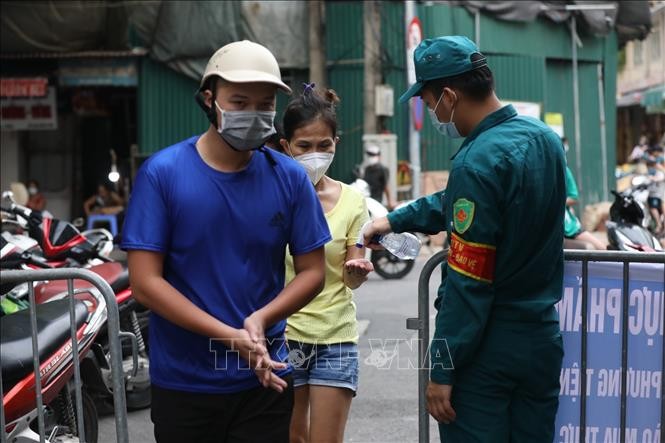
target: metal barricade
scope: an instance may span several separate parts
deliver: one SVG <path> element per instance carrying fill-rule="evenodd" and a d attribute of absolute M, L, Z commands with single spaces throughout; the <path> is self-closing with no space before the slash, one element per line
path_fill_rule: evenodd
<path fill-rule="evenodd" d="M 78 431 L 81 442 L 85 441 L 83 417 L 83 408 L 81 376 L 75 316 L 74 279 L 84 280 L 92 284 L 99 292 L 105 300 L 107 313 L 107 325 L 112 382 L 117 442 L 128 443 L 128 434 L 124 376 L 120 338 L 122 336 L 119 323 L 119 313 L 115 295 L 109 284 L 98 275 L 88 270 L 71 268 L 28 270 L 9 270 L 0 272 L 0 283 L 5 284 L 15 284 L 28 283 L 33 357 L 38 424 L 40 442 L 46 442 L 44 408 L 41 389 L 42 384 L 39 357 L 39 349 L 34 286 L 35 282 L 58 280 L 67 280 L 69 304 L 70 334 L 74 364 L 74 373 Z M 0 410 L 0 435 L 2 443 L 7 442 L 4 403 Z M 0 397 L 4 398 L 2 391 L 2 375 L 0 372 Z"/>
<path fill-rule="evenodd" d="M 420 366 L 418 371 L 419 443 L 430 443 L 429 415 L 425 395 L 430 371 L 428 362 L 426 361 L 430 339 L 429 317 L 430 313 L 430 295 L 429 286 L 431 275 L 447 257 L 447 249 L 437 253 L 428 260 L 421 271 L 418 284 L 418 318 L 407 318 L 406 323 L 407 329 L 418 331 L 419 344 L 418 351 L 418 359 Z M 628 292 L 630 272 L 630 263 L 665 263 L 665 253 L 646 253 L 610 251 L 564 250 L 565 261 L 582 262 L 582 298 L 581 317 L 586 320 L 588 311 L 588 266 L 590 262 L 623 263 L 623 295 L 622 306 L 623 326 L 628 322 Z M 621 443 L 625 443 L 627 388 L 628 327 L 622 327 L 622 343 L 620 432 Z M 587 321 L 582 321 L 580 384 L 580 392 L 587 393 Z M 585 443 L 586 431 L 586 395 L 581 395 L 580 408 L 580 433 L 581 443 Z M 665 423 L 665 383 L 661 383 L 661 423 Z M 663 344 L 663 368 L 665 368 L 665 338 Z M 665 266 L 662 279 L 665 283 Z"/>

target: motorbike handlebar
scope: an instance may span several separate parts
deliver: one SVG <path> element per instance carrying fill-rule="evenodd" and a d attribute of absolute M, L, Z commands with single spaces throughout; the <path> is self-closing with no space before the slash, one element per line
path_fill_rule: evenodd
<path fill-rule="evenodd" d="M 53 268 L 53 266 L 48 263 L 45 259 L 38 257 L 31 253 L 27 252 L 23 254 L 23 256 L 27 263 L 28 263 L 41 268 L 48 269 Z"/>

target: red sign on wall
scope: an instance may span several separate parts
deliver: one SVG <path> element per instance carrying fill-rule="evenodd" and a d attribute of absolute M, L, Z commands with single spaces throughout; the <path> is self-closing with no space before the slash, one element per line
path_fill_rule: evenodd
<path fill-rule="evenodd" d="M 5 130 L 50 130 L 57 129 L 57 112 L 56 91 L 55 87 L 48 87 L 47 94 L 43 97 L 3 97 L 0 100 L 0 129 Z"/>
<path fill-rule="evenodd" d="M 4 78 L 0 79 L 0 96 L 5 97 L 45 97 L 48 92 L 48 79 L 44 77 L 38 77 L 36 78 Z"/>

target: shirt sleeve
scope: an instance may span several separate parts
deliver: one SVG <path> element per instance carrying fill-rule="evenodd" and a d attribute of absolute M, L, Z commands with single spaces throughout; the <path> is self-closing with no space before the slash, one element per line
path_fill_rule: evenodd
<path fill-rule="evenodd" d="M 454 384 L 455 368 L 465 367 L 474 355 L 481 340 L 494 300 L 494 281 L 497 241 L 500 236 L 500 221 L 499 198 L 501 191 L 495 178 L 485 175 L 469 167 L 461 167 L 451 179 L 447 195 L 451 202 L 453 223 L 450 236 L 450 247 L 446 268 L 446 278 L 443 284 L 443 297 L 438 308 L 434 337 L 430 352 L 432 363 L 431 380 L 440 384 Z"/>
<path fill-rule="evenodd" d="M 166 203 L 165 184 L 161 183 L 158 176 L 148 168 L 149 161 L 138 171 L 126 213 L 122 235 L 121 247 L 125 250 L 144 250 L 158 252 L 165 252 L 169 246 L 169 234 L 170 230 L 168 212 Z"/>
<path fill-rule="evenodd" d="M 292 256 L 301 255 L 308 253 L 324 245 L 331 240 L 330 232 L 320 202 L 312 185 L 304 171 L 297 176 L 296 191 L 294 195 L 295 201 L 293 205 L 294 210 L 290 229 L 289 242 L 289 251 Z"/>
<path fill-rule="evenodd" d="M 575 179 L 570 168 L 566 165 L 566 187 L 567 197 L 576 200 L 579 198 L 579 194 Z"/>
<path fill-rule="evenodd" d="M 365 198 L 360 195 L 358 195 L 353 201 L 353 208 L 351 208 L 351 217 L 352 215 L 347 234 L 347 247 L 353 246 L 354 248 L 358 238 L 362 226 L 369 220 L 369 215 L 366 203 Z"/>
<path fill-rule="evenodd" d="M 399 233 L 409 231 L 413 231 L 428 234 L 436 234 L 446 229 L 445 222 L 445 189 L 433 194 L 423 197 L 403 207 L 389 213 L 387 217 L 393 231 Z"/>

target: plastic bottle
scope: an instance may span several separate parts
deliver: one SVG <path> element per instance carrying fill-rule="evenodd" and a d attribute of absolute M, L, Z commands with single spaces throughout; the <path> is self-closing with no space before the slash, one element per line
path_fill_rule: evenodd
<path fill-rule="evenodd" d="M 404 233 L 389 233 L 385 235 L 378 235 L 373 238 L 372 241 L 380 244 L 388 251 L 396 257 L 403 260 L 413 260 L 418 256 L 421 246 L 420 240 L 413 234 L 406 232 Z M 356 246 L 360 248 L 364 247 L 364 233 L 366 229 L 372 222 L 368 221 L 363 226 L 360 231 Z"/>

